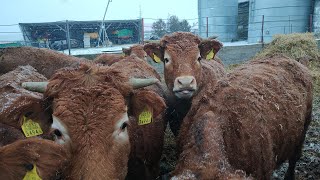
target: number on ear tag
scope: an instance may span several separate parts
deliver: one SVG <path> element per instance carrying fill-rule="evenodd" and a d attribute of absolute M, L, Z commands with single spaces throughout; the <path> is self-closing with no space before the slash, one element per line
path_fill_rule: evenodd
<path fill-rule="evenodd" d="M 26 118 L 28 117 L 23 116 L 23 123 L 21 127 L 25 136 L 27 137 L 31 137 L 43 134 L 43 132 L 39 124 L 40 123 L 35 122 L 30 119 Z"/>
<path fill-rule="evenodd" d="M 155 62 L 160 63 L 161 61 L 161 59 L 153 53 L 153 58 Z"/>
<path fill-rule="evenodd" d="M 209 60 L 213 59 L 215 54 L 213 48 L 208 54 L 206 57 L 207 60 Z"/>
<path fill-rule="evenodd" d="M 23 179 L 24 180 L 42 180 L 39 176 L 36 170 L 36 166 L 34 163 L 34 166 L 32 170 L 27 172 Z"/>
<path fill-rule="evenodd" d="M 152 121 L 152 112 L 147 109 L 149 108 L 146 108 L 140 113 L 138 121 L 138 125 L 143 125 L 150 124 Z"/>

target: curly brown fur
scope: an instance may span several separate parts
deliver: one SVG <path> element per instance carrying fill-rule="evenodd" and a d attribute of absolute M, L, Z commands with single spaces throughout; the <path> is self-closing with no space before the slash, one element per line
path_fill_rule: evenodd
<path fill-rule="evenodd" d="M 30 166 L 33 167 L 32 165 L 36 165 L 38 174 L 42 179 L 56 179 L 58 174 L 60 174 L 66 163 L 69 156 L 65 149 L 61 146 L 56 144 L 52 141 L 35 138 L 28 138 L 30 139 L 20 140 L 12 143 L 2 147 L 0 147 L 0 179 L 17 180 L 23 179 L 23 178 L 30 169 Z"/>
<path fill-rule="evenodd" d="M 80 64 L 79 68 L 68 68 L 62 69 L 58 71 L 52 77 L 49 81 L 46 92 L 45 91 L 45 96 L 55 97 L 57 95 L 71 93 L 69 92 L 72 88 L 81 87 L 89 87 L 103 83 L 107 83 L 117 88 L 126 96 L 132 91 L 132 87 L 128 83 L 129 79 L 118 69 L 113 69 L 108 67 L 102 66 L 98 66 L 94 64 L 82 63 L 84 64 Z"/>
<path fill-rule="evenodd" d="M 294 165 L 301 155 L 301 150 L 307 128 L 311 120 L 312 98 L 312 80 L 307 68 L 295 61 L 281 56 L 276 56 L 271 58 L 256 59 L 237 68 L 224 79 L 219 82 L 217 86 L 211 89 L 207 88 L 198 95 L 193 101 L 192 107 L 183 122 L 179 136 L 180 157 L 173 175 L 178 176 L 188 170 L 199 178 L 206 177 L 216 177 L 221 180 L 220 175 L 232 174 L 237 170 L 241 170 L 258 179 L 270 179 L 273 170 L 285 161 L 289 159 L 289 169 L 286 178 L 294 178 Z"/>
<path fill-rule="evenodd" d="M 73 87 L 69 94 L 62 95 L 54 99 L 54 104 L 53 115 L 59 118 L 65 125 L 69 132 L 71 140 L 71 152 L 72 156 L 70 160 L 70 164 L 65 173 L 66 179 L 124 179 L 126 172 L 126 168 L 130 149 L 129 142 L 125 143 L 121 143 L 114 139 L 113 134 L 115 130 L 115 125 L 121 117 L 126 111 L 125 100 L 118 90 L 110 86 L 101 84 L 88 87 Z"/>
<path fill-rule="evenodd" d="M 15 47 L 13 48 L 6 48 L 0 50 L 0 74 L 3 74 L 13 70 L 19 66 L 30 65 L 36 69 L 39 73 L 44 75 L 46 78 L 50 78 L 52 74 L 54 74 L 56 70 L 61 68 L 68 67 L 77 66 L 78 62 L 86 61 L 86 59 L 77 58 L 72 56 L 66 55 L 62 53 L 47 49 L 43 48 L 25 47 Z"/>

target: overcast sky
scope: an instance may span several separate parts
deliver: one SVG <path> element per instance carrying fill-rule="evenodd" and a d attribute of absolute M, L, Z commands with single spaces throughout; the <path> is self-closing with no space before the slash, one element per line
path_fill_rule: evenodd
<path fill-rule="evenodd" d="M 22 23 L 51 22 L 53 21 L 72 20 L 78 21 L 87 20 L 101 20 L 103 16 L 108 0 L 1 0 L 0 21 L 0 32 L 19 32 L 20 30 L 18 26 L 7 27 L 2 25 L 6 25 Z M 109 6 L 106 19 L 109 20 L 136 19 L 140 17 L 139 5 L 141 7 L 142 18 L 151 18 L 156 19 L 161 18 L 166 19 L 170 15 L 177 15 L 181 19 L 198 19 L 197 0 L 112 0 Z M 13 37 L 16 38 L 17 34 L 6 34 L 0 33 L 0 41 L 12 40 Z M 147 23 L 152 20 L 146 20 Z"/>

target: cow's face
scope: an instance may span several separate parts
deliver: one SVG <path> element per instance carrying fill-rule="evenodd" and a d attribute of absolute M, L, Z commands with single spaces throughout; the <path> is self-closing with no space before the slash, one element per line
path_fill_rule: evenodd
<path fill-rule="evenodd" d="M 90 88 L 81 88 L 73 89 L 72 94 L 54 99 L 53 115 L 54 117 L 52 127 L 56 142 L 67 146 L 73 154 L 70 167 L 70 176 L 76 179 L 88 179 L 96 177 L 104 177 L 114 179 L 125 179 L 127 163 L 130 150 L 129 138 L 127 129 L 129 125 L 128 120 L 127 109 L 124 98 L 118 90 L 109 86 L 94 86 Z"/>
<path fill-rule="evenodd" d="M 213 40 L 200 41 L 198 37 L 189 33 L 175 33 L 172 35 L 166 36 L 161 40 L 160 44 L 153 43 L 145 45 L 144 48 L 148 55 L 153 58 L 156 62 L 162 61 L 164 64 L 164 74 L 166 83 L 168 87 L 177 98 L 182 99 L 188 99 L 192 98 L 199 88 L 202 82 L 201 81 L 202 72 L 201 61 L 204 61 L 206 59 L 213 59 L 215 55 L 223 45 L 219 41 Z"/>

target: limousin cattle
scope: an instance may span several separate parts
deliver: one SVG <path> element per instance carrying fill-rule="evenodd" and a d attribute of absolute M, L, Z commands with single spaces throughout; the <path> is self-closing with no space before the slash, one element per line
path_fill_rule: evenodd
<path fill-rule="evenodd" d="M 134 45 L 128 48 L 123 48 L 122 50 L 124 54 L 125 55 L 117 54 L 113 54 L 105 53 L 100 55 L 96 58 L 94 60 L 95 63 L 97 63 L 105 65 L 109 65 L 109 66 L 119 61 L 126 60 L 127 57 L 130 56 L 134 56 L 146 61 L 147 61 L 147 55 L 143 48 L 143 45 L 141 45 L 137 44 L 139 45 Z"/>
<path fill-rule="evenodd" d="M 130 109 L 134 107 L 138 110 L 132 111 L 129 110 L 130 124 L 129 133 L 131 149 L 128 166 L 128 170 L 127 179 L 155 179 L 158 177 L 160 169 L 160 160 L 162 153 L 164 137 L 164 132 L 167 123 L 164 118 L 165 106 L 164 99 L 166 99 L 166 94 L 165 89 L 160 82 L 161 78 L 154 68 L 148 64 L 145 60 L 132 56 L 113 64 L 111 67 L 115 69 L 121 69 L 127 76 L 137 78 L 154 78 L 160 81 L 143 89 L 134 90 L 133 97 L 135 99 L 140 99 L 144 97 L 150 101 L 138 101 L 145 103 L 141 104 L 131 103 L 128 108 Z M 137 118 L 139 113 L 146 107 L 158 112 L 152 112 L 160 115 L 154 116 L 151 121 L 150 121 L 145 124 L 141 124 Z M 147 97 L 145 96 L 153 96 L 153 98 Z M 136 102 L 136 100 L 132 100 L 131 102 Z"/>
<path fill-rule="evenodd" d="M 192 107 L 182 123 L 178 143 L 180 153 L 176 168 L 172 173 L 173 179 L 244 179 L 248 178 L 265 179 L 270 179 L 273 171 L 288 159 L 289 167 L 285 179 L 294 179 L 294 173 L 295 165 L 300 157 L 306 131 L 311 120 L 312 102 L 312 78 L 307 68 L 294 60 L 281 56 L 275 56 L 270 58 L 255 59 L 237 68 L 216 84 L 209 83 L 207 88 L 200 92 L 198 96 L 193 99 Z"/>
<path fill-rule="evenodd" d="M 55 137 L 55 141 L 60 144 L 64 144 L 68 149 L 71 155 L 70 163 L 64 174 L 64 178 L 77 179 L 124 179 L 127 173 L 127 166 L 130 150 L 129 138 L 127 128 L 130 128 L 128 113 L 126 102 L 135 88 L 140 88 L 157 82 L 157 79 L 145 79 L 141 80 L 134 78 L 130 78 L 117 69 L 105 66 L 97 66 L 93 64 L 86 63 L 77 68 L 68 68 L 59 70 L 52 77 L 47 84 L 43 84 L 45 89 L 44 97 L 52 107 L 53 118 L 52 128 L 54 128 Z M 159 102 L 153 100 L 156 96 L 145 93 L 134 99 L 129 99 L 130 103 L 146 105 L 144 102 Z M 148 110 L 153 112 L 154 117 L 158 116 L 162 109 L 154 109 L 154 105 Z M 130 111 L 134 111 L 136 115 L 141 115 L 141 106 L 136 106 Z M 29 89 L 33 83 L 22 84 Z"/>
<path fill-rule="evenodd" d="M 19 66 L 14 70 L 0 76 L 0 162 L 0 179 L 22 179 L 29 174 L 35 172 L 33 167 L 36 167 L 37 176 L 43 179 L 54 179 L 58 178 L 69 156 L 62 146 L 56 144 L 52 141 L 45 140 L 40 138 L 36 138 L 26 139 L 26 136 L 30 137 L 38 135 L 42 137 L 50 130 L 50 125 L 47 124 L 53 120 L 47 112 L 42 103 L 42 94 L 28 91 L 21 87 L 21 83 L 25 81 L 44 81 L 46 78 L 29 65 L 25 66 Z M 24 122 L 26 118 L 34 123 L 38 123 L 42 132 L 38 134 L 34 134 L 29 130 L 23 131 L 26 122 Z"/>
<path fill-rule="evenodd" d="M 164 36 L 160 41 L 160 43 L 150 43 L 145 45 L 144 49 L 151 58 L 157 62 L 164 62 L 164 77 L 171 96 L 168 102 L 169 107 L 167 113 L 171 129 L 176 136 L 177 134 L 182 120 L 188 111 L 191 105 L 191 100 L 201 91 L 206 88 L 210 88 L 206 84 L 210 83 L 215 84 L 219 79 L 225 75 L 225 71 L 223 66 L 219 60 L 212 60 L 217 59 L 216 56 L 222 45 L 219 41 L 212 39 L 203 40 L 191 33 L 183 32 L 178 32 Z"/>

